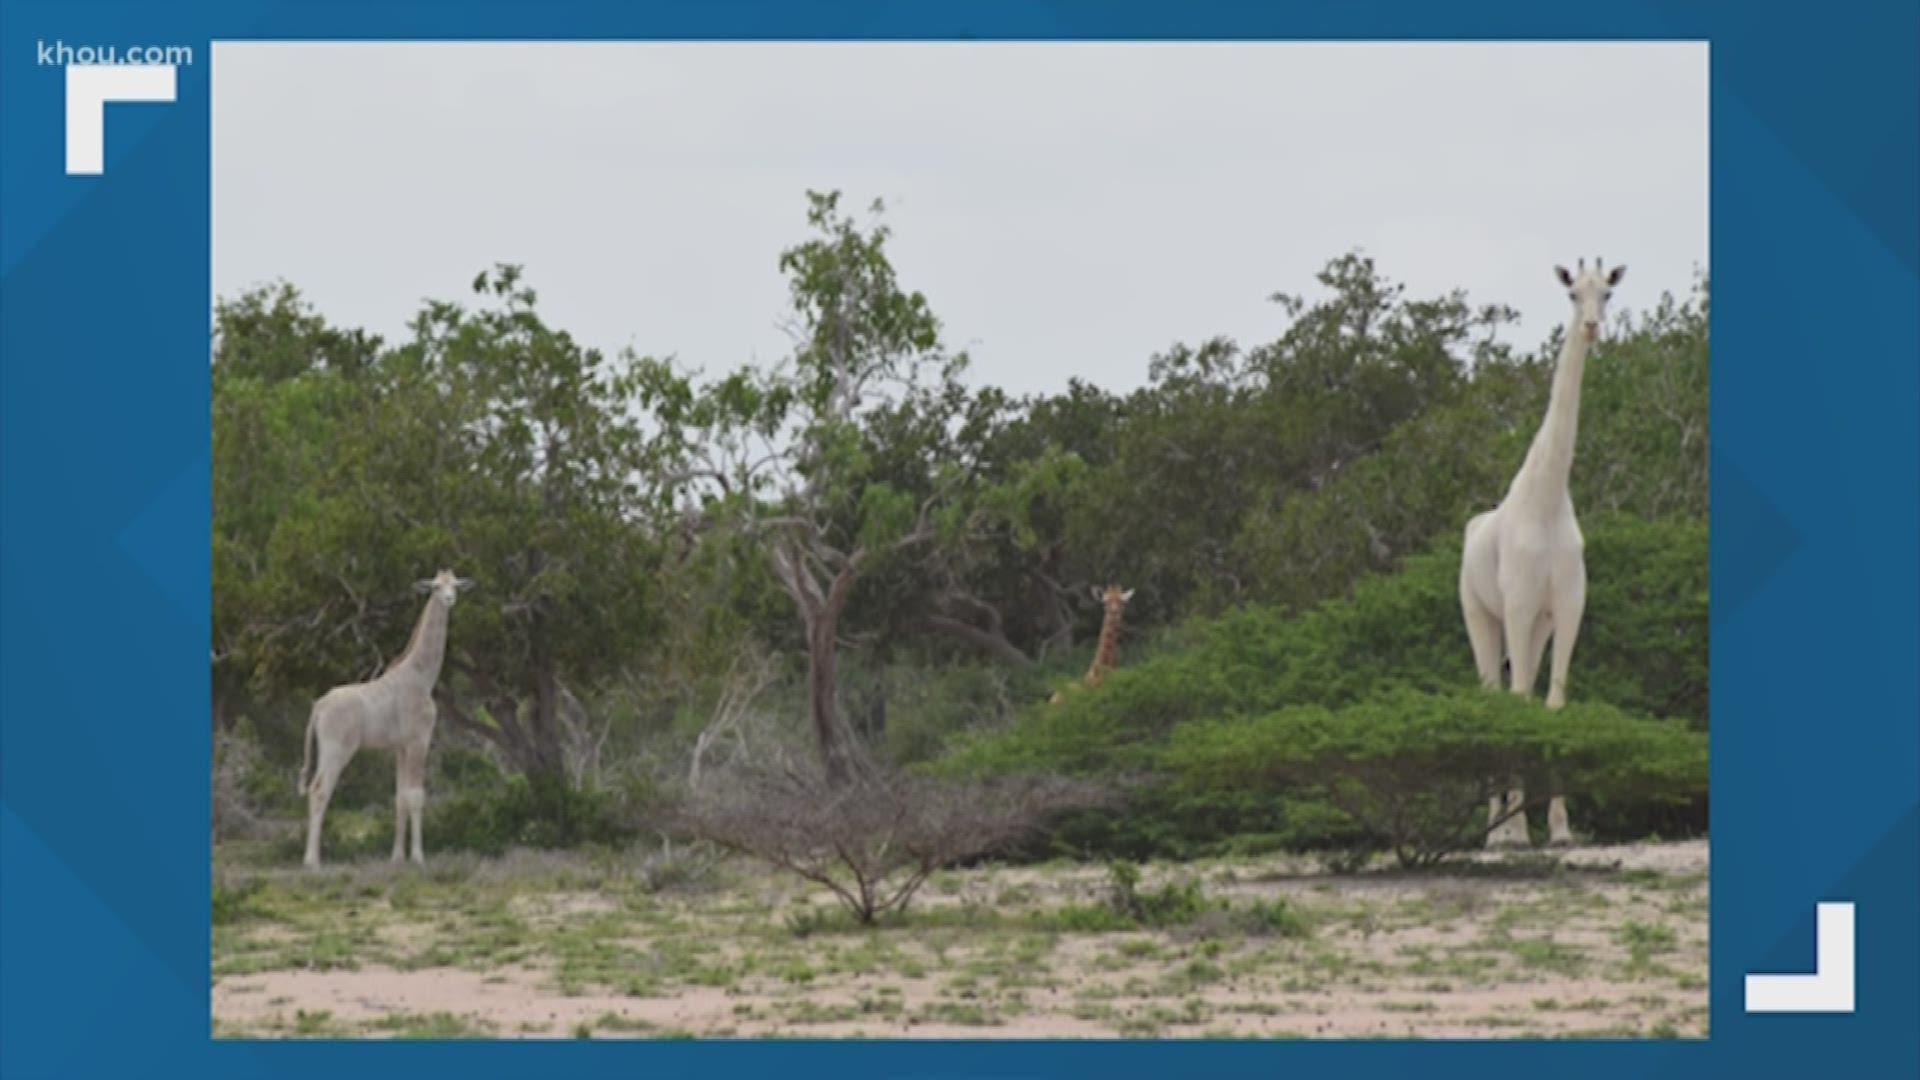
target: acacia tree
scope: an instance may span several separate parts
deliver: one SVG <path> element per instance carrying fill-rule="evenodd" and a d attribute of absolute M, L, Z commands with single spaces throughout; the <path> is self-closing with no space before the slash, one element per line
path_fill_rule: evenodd
<path fill-rule="evenodd" d="M 841 211 L 839 193 L 809 192 L 808 221 L 814 235 L 782 253 L 779 267 L 788 275 L 792 312 L 786 328 L 796 344 L 790 357 L 768 372 L 745 368 L 700 388 L 665 362 L 645 363 L 644 395 L 679 459 L 672 477 L 687 495 L 686 510 L 721 537 L 746 538 L 762 553 L 799 619 L 807 658 L 809 712 L 821 762 L 830 783 L 844 782 L 860 764 L 839 711 L 837 667 L 845 614 L 858 581 L 967 528 L 968 468 L 950 452 L 952 433 L 969 400 L 957 378 L 966 360 L 941 345 L 939 323 L 922 294 L 901 288 L 885 249 L 890 235 L 876 201 L 865 224 Z"/>

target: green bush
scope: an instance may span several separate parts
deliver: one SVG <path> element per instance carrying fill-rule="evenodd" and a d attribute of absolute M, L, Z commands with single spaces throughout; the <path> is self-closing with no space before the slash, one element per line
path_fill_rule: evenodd
<path fill-rule="evenodd" d="M 1212 790 L 1247 788 L 1277 798 L 1304 799 L 1336 809 L 1359 828 L 1361 850 L 1390 849 L 1405 866 L 1419 866 L 1480 845 L 1486 833 L 1488 800 L 1514 777 L 1523 780 L 1531 806 L 1542 806 L 1556 789 L 1595 799 L 1659 804 L 1699 796 L 1706 787 L 1706 739 L 1683 722 L 1636 718 L 1603 704 L 1573 704 L 1555 712 L 1507 693 L 1474 689 L 1437 694 L 1397 688 L 1337 710 L 1316 705 L 1298 706 L 1267 715 L 1188 724 L 1175 731 L 1164 757 L 1184 783 Z"/>
<path fill-rule="evenodd" d="M 465 850 L 494 856 L 514 847 L 561 849 L 587 845 L 624 846 L 636 833 L 634 813 L 622 793 L 595 787 L 575 786 L 558 777 L 529 777 L 498 774 L 492 786 L 471 785 L 436 803 L 430 800 L 424 823 L 425 845 L 432 850 Z"/>

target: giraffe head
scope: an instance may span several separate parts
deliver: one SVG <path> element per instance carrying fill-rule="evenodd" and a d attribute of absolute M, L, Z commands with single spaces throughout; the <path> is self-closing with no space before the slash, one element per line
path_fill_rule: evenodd
<path fill-rule="evenodd" d="M 458 593 L 471 587 L 474 583 L 469 579 L 459 578 L 450 570 L 442 569 L 433 579 L 415 582 L 416 591 L 430 594 L 443 605 L 448 608 L 452 607 L 456 601 Z"/>
<path fill-rule="evenodd" d="M 1598 258 L 1589 269 L 1583 257 L 1573 273 L 1560 266 L 1555 267 L 1556 277 L 1567 289 L 1575 310 L 1568 331 L 1583 333 L 1588 341 L 1596 339 L 1605 323 L 1606 308 L 1614 287 L 1623 278 L 1626 267 L 1622 265 L 1607 270 Z"/>
<path fill-rule="evenodd" d="M 1110 584 L 1103 589 L 1097 586 L 1092 588 L 1093 596 L 1102 603 L 1107 618 L 1117 620 L 1135 590 L 1129 589 L 1123 590 L 1116 584 Z"/>

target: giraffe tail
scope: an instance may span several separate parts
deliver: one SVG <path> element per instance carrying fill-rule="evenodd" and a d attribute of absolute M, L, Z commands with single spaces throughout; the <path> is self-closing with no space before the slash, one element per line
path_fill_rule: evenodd
<path fill-rule="evenodd" d="M 315 721 L 318 710 L 317 704 L 310 714 L 302 742 L 303 756 L 298 785 L 298 792 L 303 795 L 309 794 L 310 772 L 312 761 L 312 750 L 315 733 Z"/>

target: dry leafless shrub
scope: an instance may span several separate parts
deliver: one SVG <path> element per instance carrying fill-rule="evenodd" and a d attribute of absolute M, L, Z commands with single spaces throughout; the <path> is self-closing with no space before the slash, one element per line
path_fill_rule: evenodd
<path fill-rule="evenodd" d="M 867 764 L 843 782 L 829 782 L 818 766 L 768 765 L 739 767 L 713 775 L 690 795 L 680 813 L 684 827 L 712 843 L 756 858 L 830 890 L 862 924 L 870 924 L 883 913 L 904 908 L 933 871 L 986 855 L 1042 827 L 1058 812 L 1111 805 L 1105 789 L 1080 781 L 1048 776 L 962 781 L 911 774 L 885 765 Z"/>
<path fill-rule="evenodd" d="M 211 809 L 212 832 L 215 840 L 260 839 L 275 835 L 274 825 L 260 811 L 246 791 L 246 780 L 260 765 L 260 751 L 251 739 L 221 731 L 216 733 L 212 772 Z"/>

